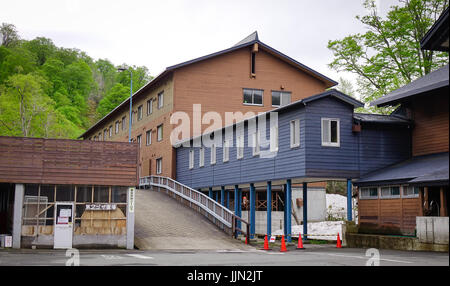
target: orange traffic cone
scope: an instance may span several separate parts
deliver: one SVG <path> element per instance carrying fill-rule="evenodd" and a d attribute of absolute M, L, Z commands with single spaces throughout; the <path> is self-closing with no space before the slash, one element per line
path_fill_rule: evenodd
<path fill-rule="evenodd" d="M 265 234 L 264 245 L 263 251 L 264 250 L 271 250 L 269 247 L 268 238 L 267 234 L 266 236 Z"/>
<path fill-rule="evenodd" d="M 281 248 L 280 252 L 285 252 L 287 251 L 285 243 L 284 235 L 282 235 L 281 244 Z"/>
<path fill-rule="evenodd" d="M 305 249 L 303 246 L 302 240 L 302 236 L 300 232 L 299 235 L 297 250 L 301 250 Z"/>
<path fill-rule="evenodd" d="M 340 248 L 341 248 L 341 242 L 339 233 L 338 232 L 337 239 L 337 246 L 335 247 Z"/>

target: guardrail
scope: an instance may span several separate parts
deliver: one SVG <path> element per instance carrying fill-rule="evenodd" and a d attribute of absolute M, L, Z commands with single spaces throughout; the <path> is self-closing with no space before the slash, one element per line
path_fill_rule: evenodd
<path fill-rule="evenodd" d="M 250 224 L 248 222 L 237 216 L 230 210 L 224 206 L 200 192 L 176 181 L 168 177 L 156 176 L 149 176 L 145 177 L 141 177 L 139 181 L 139 187 L 144 189 L 148 187 L 160 191 L 164 189 L 168 195 L 176 199 L 180 202 L 202 214 L 222 230 L 236 238 L 237 238 L 240 232 L 246 237 L 246 243 L 249 243 Z M 242 225 L 242 223 L 246 225 L 245 230 L 238 226 Z"/>

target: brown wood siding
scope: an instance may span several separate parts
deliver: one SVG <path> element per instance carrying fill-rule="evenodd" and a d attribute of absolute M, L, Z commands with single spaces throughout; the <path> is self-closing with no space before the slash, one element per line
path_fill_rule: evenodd
<path fill-rule="evenodd" d="M 138 185 L 137 164 L 139 151 L 137 143 L 99 142 L 88 141 L 32 138 L 10 137 L 0 137 L 0 182 L 23 183 L 62 184 L 75 184 L 133 186 Z"/>
<path fill-rule="evenodd" d="M 398 199 L 359 199 L 358 208 L 359 220 L 359 224 L 362 232 L 411 235 L 414 234 L 416 225 L 416 216 L 420 215 L 420 202 L 419 198 L 400 198 Z"/>
<path fill-rule="evenodd" d="M 413 101 L 412 106 L 415 126 L 414 127 L 412 135 L 412 147 L 413 156 L 417 156 L 429 154 L 449 151 L 449 105 L 448 94 L 443 94 L 439 95 L 425 95 Z"/>

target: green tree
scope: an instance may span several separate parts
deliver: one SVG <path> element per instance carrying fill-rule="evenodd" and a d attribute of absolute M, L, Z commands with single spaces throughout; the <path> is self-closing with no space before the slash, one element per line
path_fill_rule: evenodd
<path fill-rule="evenodd" d="M 0 27 L 0 45 L 3 46 L 8 47 L 15 43 L 19 40 L 19 36 L 16 28 L 13 24 L 3 23 Z"/>
<path fill-rule="evenodd" d="M 28 41 L 24 43 L 24 47 L 36 55 L 37 60 L 37 64 L 40 66 L 44 64 L 47 60 L 50 57 L 55 53 L 56 49 L 56 47 L 52 41 L 53 40 L 43 37 L 38 37 L 30 41 Z"/>
<path fill-rule="evenodd" d="M 380 16 L 374 0 L 366 0 L 363 5 L 369 13 L 363 17 L 357 15 L 357 19 L 368 29 L 366 33 L 350 35 L 340 40 L 328 41 L 328 48 L 334 53 L 334 59 L 329 66 L 338 71 L 347 71 L 357 75 L 358 92 L 362 95 L 362 100 L 367 103 L 404 85 L 448 63 L 448 53 L 420 50 L 420 41 L 427 31 L 448 5 L 448 0 L 399 0 L 400 5 L 392 6 L 385 19 Z M 393 109 L 379 109 L 371 107 L 367 111 L 387 113 Z"/>
<path fill-rule="evenodd" d="M 125 100 L 130 96 L 130 88 L 119 83 L 116 83 L 113 87 L 108 93 L 100 102 L 98 106 L 97 111 L 99 113 L 100 117 L 103 117 Z"/>
<path fill-rule="evenodd" d="M 143 86 L 152 78 L 149 74 L 148 71 L 147 67 L 143 66 L 133 66 L 128 68 L 131 69 L 133 78 L 133 93 L 140 89 Z M 116 82 L 120 83 L 125 86 L 130 86 L 130 72 L 126 71 L 121 72 L 117 73 L 117 77 Z M 126 66 L 125 64 L 121 66 Z"/>

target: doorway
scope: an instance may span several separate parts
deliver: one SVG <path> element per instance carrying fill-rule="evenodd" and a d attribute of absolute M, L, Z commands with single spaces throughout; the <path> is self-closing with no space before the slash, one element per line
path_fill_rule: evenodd
<path fill-rule="evenodd" d="M 55 214 L 54 227 L 54 249 L 65 249 L 72 248 L 73 228 L 73 214 L 74 206 L 73 202 L 57 202 L 55 210 L 56 210 Z"/>

